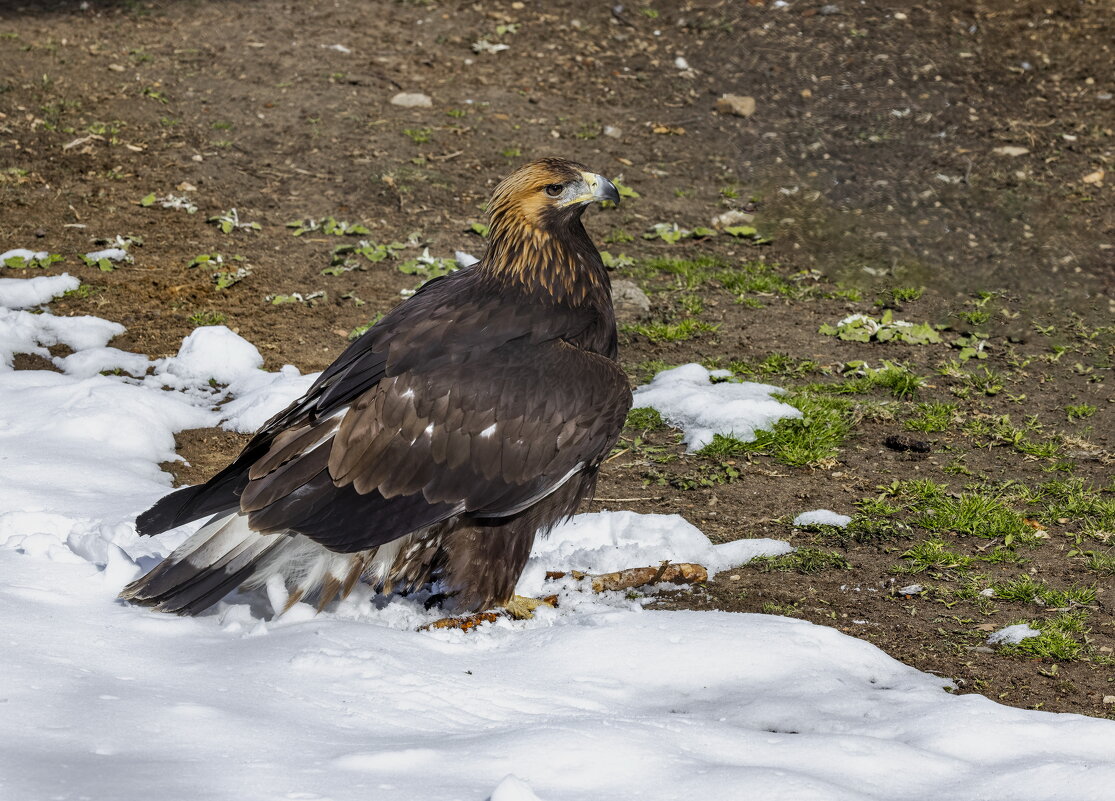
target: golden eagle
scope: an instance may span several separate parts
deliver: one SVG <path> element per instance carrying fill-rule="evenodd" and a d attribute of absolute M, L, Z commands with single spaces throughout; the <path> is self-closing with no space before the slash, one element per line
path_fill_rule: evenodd
<path fill-rule="evenodd" d="M 293 601 L 315 598 L 320 608 L 364 578 L 382 592 L 410 592 L 432 581 L 455 610 L 477 612 L 497 605 L 527 617 L 533 605 L 512 595 L 537 533 L 545 533 L 593 494 L 598 469 L 616 442 L 632 400 L 626 376 L 616 363 L 617 336 L 608 275 L 580 220 L 584 208 L 593 201 L 619 201 L 615 185 L 579 164 L 551 157 L 525 165 L 497 185 L 489 205 L 491 241 L 477 264 L 431 281 L 355 341 L 319 377 L 307 393 L 266 423 L 231 464 L 204 484 L 174 491 L 138 517 L 137 531 L 150 536 L 208 515 L 200 530 L 151 571 L 122 590 L 121 598 L 166 612 L 197 614 L 239 586 L 255 587 L 281 575 Z"/>

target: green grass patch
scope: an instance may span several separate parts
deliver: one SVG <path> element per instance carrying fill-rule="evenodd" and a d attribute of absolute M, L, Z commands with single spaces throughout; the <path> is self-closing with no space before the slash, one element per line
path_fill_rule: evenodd
<path fill-rule="evenodd" d="M 645 407 L 631 409 L 628 414 L 625 423 L 626 428 L 641 430 L 653 430 L 665 428 L 666 425 L 657 409 Z"/>
<path fill-rule="evenodd" d="M 984 538 L 1003 538 L 1005 544 L 1010 545 L 1014 540 L 1032 536 L 1033 531 L 1018 513 L 996 498 L 977 493 L 965 493 L 957 497 L 940 496 L 927 504 L 924 512 L 915 519 L 915 523 L 931 531 L 954 532 L 959 534 Z"/>
<path fill-rule="evenodd" d="M 1085 656 L 1088 650 L 1085 640 L 1089 632 L 1087 626 L 1087 613 L 1081 609 L 1063 613 L 1049 620 L 1022 620 L 1016 622 L 1024 623 L 1041 632 L 1040 636 L 1027 638 L 1016 644 L 1002 646 L 1000 650 L 1005 653 L 1065 661 L 1077 660 Z"/>
<path fill-rule="evenodd" d="M 738 375 L 748 377 L 764 377 L 777 376 L 798 378 L 819 368 L 818 362 L 805 359 L 797 359 L 785 354 L 773 353 L 758 362 L 734 361 L 729 364 L 728 368 Z"/>
<path fill-rule="evenodd" d="M 1071 587 L 1060 591 L 1049 586 L 1043 581 L 1036 580 L 1028 574 L 1022 574 L 1017 578 L 995 583 L 991 585 L 995 598 L 1008 602 L 1034 603 L 1052 608 L 1068 607 L 1073 605 L 1088 606 L 1095 603 L 1097 595 L 1096 587 Z"/>
<path fill-rule="evenodd" d="M 652 343 L 685 341 L 695 338 L 704 333 L 714 332 L 719 329 L 720 325 L 707 323 L 692 318 L 673 323 L 630 324 L 622 327 L 623 332 L 644 336 Z"/>
<path fill-rule="evenodd" d="M 1080 552 L 1086 558 L 1085 567 L 1098 573 L 1104 576 L 1115 576 L 1115 551 L 1101 552 L 1092 550 Z"/>
<path fill-rule="evenodd" d="M 907 430 L 931 433 L 943 432 L 949 429 L 956 420 L 958 408 L 956 404 L 930 402 L 928 403 L 920 403 L 915 406 L 913 415 L 904 422 L 904 426 Z"/>
<path fill-rule="evenodd" d="M 802 547 L 788 554 L 776 557 L 760 557 L 752 560 L 749 564 L 754 566 L 761 572 L 781 571 L 786 572 L 794 571 L 803 574 L 812 574 L 831 569 L 851 570 L 852 566 L 844 556 L 836 552 L 815 548 Z"/>
<path fill-rule="evenodd" d="M 910 573 L 920 573 L 928 571 L 964 570 L 971 566 L 973 559 L 950 549 L 944 541 L 936 539 L 930 539 L 916 544 L 902 554 L 901 558 L 908 560 L 906 564 L 898 566 L 895 572 Z"/>
<path fill-rule="evenodd" d="M 1073 421 L 1087 418 L 1092 416 L 1098 411 L 1097 407 L 1087 404 L 1080 404 L 1076 405 L 1066 405 L 1065 410 L 1069 421 Z"/>
<path fill-rule="evenodd" d="M 193 325 L 198 326 L 211 326 L 220 325 L 226 322 L 227 318 L 225 314 L 216 311 L 208 310 L 197 310 L 188 317 L 188 321 Z"/>
<path fill-rule="evenodd" d="M 759 431 L 754 441 L 745 443 L 735 438 L 718 435 L 700 451 L 701 455 L 722 457 L 751 453 L 766 455 L 791 466 L 805 466 L 821 464 L 835 457 L 854 424 L 852 403 L 845 399 L 807 393 L 797 393 L 783 400 L 803 412 L 801 418 L 778 420 L 770 430 Z"/>

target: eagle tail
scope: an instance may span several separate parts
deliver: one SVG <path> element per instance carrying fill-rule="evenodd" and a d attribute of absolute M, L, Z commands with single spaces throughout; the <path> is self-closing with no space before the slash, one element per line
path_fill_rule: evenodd
<path fill-rule="evenodd" d="M 203 611 L 229 592 L 253 577 L 261 563 L 270 555 L 292 541 L 288 536 L 256 533 L 249 527 L 247 515 L 234 512 L 215 516 L 162 562 L 144 576 L 125 587 L 119 597 L 134 603 L 152 607 L 159 611 L 190 615 Z"/>

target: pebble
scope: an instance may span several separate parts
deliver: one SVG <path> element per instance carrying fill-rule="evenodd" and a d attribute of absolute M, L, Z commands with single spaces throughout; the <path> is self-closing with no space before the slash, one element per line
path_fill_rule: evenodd
<path fill-rule="evenodd" d="M 715 216 L 711 220 L 711 225 L 716 228 L 720 228 L 750 224 L 754 219 L 754 215 L 749 213 L 738 210 L 730 210 Z"/>
<path fill-rule="evenodd" d="M 1026 148 L 1018 146 L 1003 146 L 992 149 L 993 154 L 1011 157 L 1015 157 L 1028 154 L 1030 151 Z"/>
<path fill-rule="evenodd" d="M 609 138 L 618 139 L 622 137 L 623 133 L 622 129 L 616 126 L 610 125 L 606 125 L 603 129 L 603 134 Z"/>
<path fill-rule="evenodd" d="M 421 93 L 407 93 L 403 92 L 397 94 L 391 98 L 390 103 L 394 105 L 409 108 L 429 108 L 433 105 L 432 100 L 428 95 Z"/>
<path fill-rule="evenodd" d="M 723 94 L 716 102 L 715 106 L 716 110 L 726 114 L 730 114 L 741 117 L 748 117 L 752 115 L 756 108 L 756 102 L 754 97 L 748 96 L 741 96 L 730 94 Z"/>
<path fill-rule="evenodd" d="M 624 279 L 612 281 L 612 295 L 617 317 L 629 319 L 637 318 L 649 312 L 651 306 L 649 298 L 643 290 L 632 281 Z"/>
<path fill-rule="evenodd" d="M 919 584 L 912 584 L 898 589 L 897 592 L 899 595 L 910 596 L 917 595 L 923 592 L 923 587 Z"/>

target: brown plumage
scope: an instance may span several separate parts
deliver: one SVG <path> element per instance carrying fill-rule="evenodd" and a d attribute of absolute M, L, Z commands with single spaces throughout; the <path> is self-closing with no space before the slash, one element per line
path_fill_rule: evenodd
<path fill-rule="evenodd" d="M 266 423 L 235 461 L 203 485 L 175 491 L 138 517 L 138 532 L 152 535 L 209 515 L 201 530 L 145 576 L 125 588 L 121 597 L 165 611 L 193 615 L 240 585 L 257 586 L 280 575 L 294 599 L 315 597 L 322 606 L 364 578 L 384 591 L 410 591 L 433 581 L 457 611 L 476 611 L 508 603 L 537 533 L 546 531 L 592 495 L 598 468 L 616 441 L 632 400 L 626 378 L 616 363 L 616 330 L 607 273 L 579 218 L 589 202 L 619 197 L 611 182 L 570 161 L 547 159 L 527 164 L 498 185 L 490 202 L 490 244 L 479 264 L 429 282 L 370 329 L 322 373 L 306 395 Z"/>

